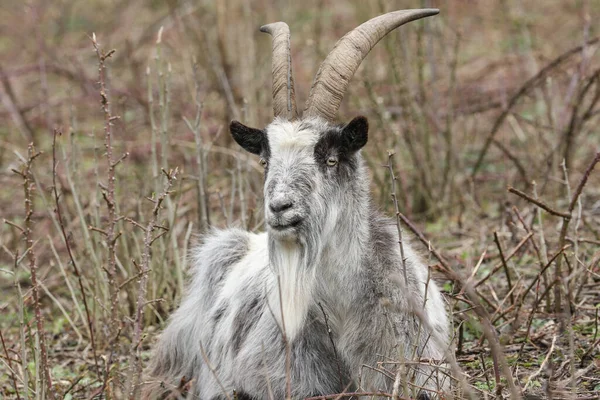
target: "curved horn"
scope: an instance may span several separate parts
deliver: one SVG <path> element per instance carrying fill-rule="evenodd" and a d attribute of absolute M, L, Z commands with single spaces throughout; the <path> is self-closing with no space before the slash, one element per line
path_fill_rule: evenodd
<path fill-rule="evenodd" d="M 311 88 L 304 115 L 322 117 L 330 121 L 334 121 L 341 102 L 350 80 L 362 61 L 379 40 L 393 30 L 408 22 L 422 18 L 438 14 L 439 9 L 414 9 L 412 10 L 402 10 L 388 13 L 371 19 L 348 33 L 337 42 L 320 67 Z"/>
<path fill-rule="evenodd" d="M 275 117 L 281 116 L 290 120 L 297 118 L 297 112 L 293 79 L 290 46 L 290 31 L 288 25 L 283 22 L 277 22 L 260 27 L 260 31 L 270 34 L 273 38 L 272 47 L 272 79 L 273 109 Z"/>

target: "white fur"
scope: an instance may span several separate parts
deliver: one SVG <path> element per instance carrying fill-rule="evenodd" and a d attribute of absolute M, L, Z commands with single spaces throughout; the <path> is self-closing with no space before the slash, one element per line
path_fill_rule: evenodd
<path fill-rule="evenodd" d="M 253 234 L 249 235 L 249 247 L 247 255 L 241 260 L 233 266 L 231 271 L 227 276 L 219 293 L 218 300 L 228 300 L 235 297 L 240 290 L 240 285 L 258 274 L 258 272 L 265 268 L 268 263 L 267 250 L 267 233 Z"/>
<path fill-rule="evenodd" d="M 301 121 L 289 121 L 282 119 L 276 119 L 269 127 L 267 131 L 267 136 L 269 141 L 269 145 L 273 156 L 277 157 L 286 153 L 298 151 L 303 152 L 309 152 L 317 142 L 319 138 L 319 132 L 312 129 L 302 129 Z"/>
<path fill-rule="evenodd" d="M 302 261 L 300 253 L 302 251 L 294 242 L 282 241 L 278 245 L 276 259 L 272 264 L 275 280 L 275 290 L 271 290 L 269 297 L 270 308 L 274 310 L 275 316 L 282 329 L 285 328 L 285 332 L 287 339 L 293 341 L 303 326 L 313 297 L 312 295 L 314 283 L 314 269 L 307 272 L 303 270 L 301 263 Z M 284 323 L 281 321 L 283 316 Z"/>

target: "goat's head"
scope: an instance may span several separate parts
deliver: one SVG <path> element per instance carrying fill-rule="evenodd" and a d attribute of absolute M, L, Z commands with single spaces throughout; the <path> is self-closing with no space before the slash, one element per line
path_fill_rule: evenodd
<path fill-rule="evenodd" d="M 274 121 L 262 130 L 248 127 L 236 121 L 232 122 L 230 128 L 233 138 L 246 150 L 261 157 L 261 163 L 265 168 L 265 216 L 270 234 L 277 239 L 293 240 L 307 233 L 323 233 L 329 227 L 333 228 L 349 193 L 360 193 L 366 190 L 367 182 L 362 160 L 359 151 L 367 142 L 368 126 L 366 118 L 359 116 L 343 126 L 335 123 L 336 115 L 350 80 L 361 62 L 375 44 L 392 30 L 410 21 L 437 14 L 437 9 L 396 11 L 371 19 L 353 30 L 340 39 L 320 67 L 312 86 L 303 116 L 299 118 L 296 105 L 290 50 L 290 34 L 287 24 L 280 22 L 264 26 L 260 30 L 273 35 L 273 99 Z"/>

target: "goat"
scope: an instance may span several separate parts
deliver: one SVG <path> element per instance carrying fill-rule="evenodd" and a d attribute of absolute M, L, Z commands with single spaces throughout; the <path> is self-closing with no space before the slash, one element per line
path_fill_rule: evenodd
<path fill-rule="evenodd" d="M 302 119 L 297 114 L 289 44 L 289 26 L 281 21 L 260 28 L 273 36 L 273 107 L 275 118 L 265 129 L 250 128 L 234 120 L 229 127 L 233 138 L 244 149 L 259 156 L 265 172 L 264 189 L 266 233 L 255 234 L 238 229 L 214 230 L 204 238 L 204 243 L 192 251 L 191 282 L 181 304 L 159 339 L 150 369 L 146 391 L 148 397 L 166 396 L 170 389 L 190 380 L 189 397 L 211 400 L 228 398 L 235 391 L 239 399 L 267 399 L 300 398 L 356 390 L 391 391 L 395 379 L 374 369 L 362 368 L 391 360 L 417 360 L 413 380 L 424 400 L 449 386 L 435 365 L 419 365 L 418 358 L 442 360 L 448 345 L 449 328 L 444 302 L 436 284 L 428 279 L 427 267 L 407 241 L 400 244 L 395 222 L 378 214 L 370 200 L 368 172 L 360 152 L 368 137 L 368 119 L 358 116 L 346 124 L 335 124 L 336 114 L 353 73 L 374 45 L 389 32 L 407 22 L 439 13 L 434 9 L 396 11 L 369 20 L 341 38 L 318 70 Z M 393 364 L 385 364 L 385 368 L 394 372 Z"/>

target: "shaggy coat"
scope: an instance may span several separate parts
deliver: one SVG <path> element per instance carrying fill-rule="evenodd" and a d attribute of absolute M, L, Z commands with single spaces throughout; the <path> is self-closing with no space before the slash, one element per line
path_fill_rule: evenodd
<path fill-rule="evenodd" d="M 360 151 L 367 141 L 368 124 L 365 118 L 359 116 L 345 126 L 333 125 L 319 118 L 291 121 L 277 119 L 264 130 L 253 129 L 236 122 L 231 125 L 232 136 L 245 149 L 260 156 L 265 169 L 264 197 L 267 232 L 256 234 L 237 229 L 215 230 L 203 238 L 203 243 L 192 251 L 191 281 L 180 307 L 172 316 L 156 347 L 147 379 L 146 396 L 159 398 L 188 380 L 188 397 L 206 400 L 233 398 L 234 390 L 240 399 L 284 399 L 290 386 L 292 399 L 358 390 L 391 392 L 397 363 L 379 364 L 391 361 L 408 361 L 403 368 L 404 375 L 418 387 L 433 390 L 428 394 L 447 388 L 446 377 L 427 362 L 443 359 L 448 347 L 448 321 L 443 299 L 426 266 L 407 241 L 403 243 L 407 281 L 405 281 L 397 228 L 394 221 L 375 212 L 369 193 L 369 178 Z M 428 359 L 420 365 L 418 359 Z"/>

